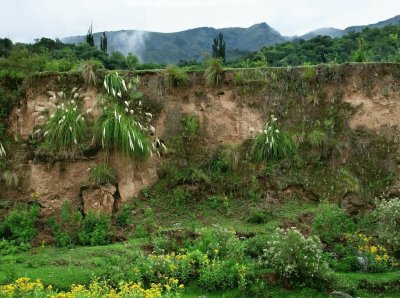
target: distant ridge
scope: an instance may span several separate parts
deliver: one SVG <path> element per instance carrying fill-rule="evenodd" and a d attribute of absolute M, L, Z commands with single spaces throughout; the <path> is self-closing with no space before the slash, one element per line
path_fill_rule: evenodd
<path fill-rule="evenodd" d="M 227 59 L 232 60 L 244 55 L 249 52 L 257 50 L 264 46 L 271 46 L 286 41 L 297 39 L 303 39 L 308 40 L 316 36 L 321 35 L 333 37 L 340 37 L 353 31 L 356 32 L 360 31 L 367 27 L 373 28 L 396 24 L 400 24 L 400 15 L 374 24 L 349 27 L 343 30 L 332 28 L 322 28 L 314 30 L 304 35 L 291 37 L 283 36 L 277 31 L 265 23 L 259 23 L 247 28 L 241 28 L 237 27 L 216 29 L 209 27 L 201 27 L 173 33 L 164 33 L 134 30 L 126 30 L 107 32 L 109 48 L 109 52 L 119 51 L 125 54 L 131 52 L 137 55 L 142 62 L 167 63 L 176 63 L 180 60 L 193 60 L 202 61 L 205 55 L 210 54 L 212 41 L 215 36 L 220 32 L 222 32 L 227 45 Z M 85 36 L 72 36 L 61 39 L 67 43 L 79 43 L 85 41 Z M 95 43 L 99 46 L 100 37 L 102 33 L 94 33 Z"/>

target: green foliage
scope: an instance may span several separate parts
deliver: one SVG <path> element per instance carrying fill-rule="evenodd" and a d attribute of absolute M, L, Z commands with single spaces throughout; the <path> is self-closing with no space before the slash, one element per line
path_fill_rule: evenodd
<path fill-rule="evenodd" d="M 328 269 L 327 265 L 322 258 L 323 253 L 321 247 L 321 243 L 318 237 L 314 236 L 305 237 L 294 227 L 286 230 L 282 229 L 277 229 L 275 233 L 271 237 L 269 241 L 265 244 L 265 248 L 261 264 L 267 268 L 271 268 L 282 277 L 292 279 L 302 278 L 321 277 Z"/>
<path fill-rule="evenodd" d="M 3 255 L 9 255 L 16 254 L 16 253 L 28 251 L 31 247 L 32 246 L 28 243 L 22 242 L 16 242 L 15 240 L 11 240 L 1 239 L 0 242 L 0 254 Z"/>
<path fill-rule="evenodd" d="M 224 164 L 227 168 L 228 169 L 232 171 L 237 171 L 239 167 L 241 160 L 241 144 L 228 144 L 222 149 L 221 153 L 221 157 Z"/>
<path fill-rule="evenodd" d="M 168 65 L 165 71 L 164 77 L 166 83 L 168 87 L 176 87 L 181 86 L 186 84 L 188 80 L 188 76 L 184 70 L 176 66 L 170 65 Z"/>
<path fill-rule="evenodd" d="M 83 245 L 92 245 L 90 246 L 99 245 L 103 245 L 111 243 L 111 233 L 110 218 L 104 214 L 93 212 L 95 211 L 90 211 L 84 218 L 81 223 L 81 227 L 78 233 L 79 242 Z"/>
<path fill-rule="evenodd" d="M 216 86 L 220 84 L 218 83 L 221 83 L 223 79 L 224 70 L 223 65 L 220 59 L 216 58 L 211 58 L 207 59 L 205 63 L 206 63 L 205 77 L 207 84 L 211 86 Z"/>
<path fill-rule="evenodd" d="M 141 159 L 146 157 L 152 153 L 152 145 L 150 140 L 146 136 L 142 130 L 143 126 L 127 113 L 116 103 L 111 103 L 104 108 L 102 114 L 98 119 L 95 126 L 95 135 L 97 140 L 101 142 L 103 148 L 107 150 L 119 150 L 125 157 L 132 158 Z"/>
<path fill-rule="evenodd" d="M 315 69 L 311 66 L 307 64 L 306 64 L 302 75 L 304 80 L 309 82 L 313 80 L 316 75 Z"/>
<path fill-rule="evenodd" d="M 311 146 L 315 148 L 323 148 L 326 146 L 328 139 L 328 137 L 326 133 L 318 129 L 316 129 L 312 131 L 312 132 L 308 134 L 307 139 Z"/>
<path fill-rule="evenodd" d="M 396 251 L 400 251 L 400 198 L 393 198 L 386 201 L 377 202 L 376 208 L 373 214 L 376 219 L 377 225 L 377 231 L 380 239 L 394 250 Z"/>
<path fill-rule="evenodd" d="M 54 153 L 58 153 L 67 156 L 75 156 L 80 150 L 86 141 L 87 135 L 87 123 L 85 123 L 85 117 L 84 113 L 80 113 L 78 103 L 73 98 L 57 106 L 56 110 L 50 117 L 44 127 L 45 144 L 43 146 L 50 151 Z"/>
<path fill-rule="evenodd" d="M 101 163 L 89 169 L 89 182 L 94 184 L 98 184 L 100 185 L 109 183 L 112 184 L 116 184 L 117 182 L 117 178 L 115 173 L 112 168 L 108 165 L 104 163 Z"/>
<path fill-rule="evenodd" d="M 231 262 L 220 260 L 218 258 L 208 262 L 200 269 L 199 276 L 199 283 L 201 287 L 208 291 L 214 291 L 218 289 L 224 290 L 236 287 L 239 281 L 241 265 L 231 263 Z"/>
<path fill-rule="evenodd" d="M 127 87 L 125 83 L 125 80 L 120 76 L 119 76 L 118 72 L 111 72 L 107 73 L 104 79 L 104 86 L 108 94 L 116 99 L 117 97 L 121 98 L 124 93 L 127 92 Z"/>
<path fill-rule="evenodd" d="M 367 61 L 366 54 L 365 45 L 365 41 L 362 37 L 358 37 L 360 38 L 357 38 L 358 47 L 356 51 L 353 54 L 353 61 L 356 62 L 365 62 Z"/>
<path fill-rule="evenodd" d="M 225 54 L 226 48 L 226 44 L 223 37 L 223 33 L 221 31 L 216 38 L 213 39 L 212 50 L 212 54 L 213 58 L 220 59 L 224 64 L 225 62 L 225 58 L 226 52 Z"/>
<path fill-rule="evenodd" d="M 181 120 L 183 127 L 183 136 L 188 139 L 192 139 L 193 138 L 198 134 L 199 130 L 199 120 L 195 116 L 189 115 L 185 115 L 183 116 L 182 116 Z"/>
<path fill-rule="evenodd" d="M 345 234 L 353 232 L 355 228 L 354 223 L 344 210 L 333 204 L 327 202 L 323 202 L 325 203 L 320 204 L 316 212 L 312 225 L 312 230 L 313 234 L 318 236 L 324 242 L 328 244 L 332 244 Z"/>
<path fill-rule="evenodd" d="M 36 235 L 37 230 L 36 225 L 39 216 L 40 210 L 39 205 L 35 205 L 31 207 L 25 206 L 24 207 L 20 206 L 15 209 L 9 213 L 5 219 L 0 223 L 0 238 L 3 238 L 16 241 L 16 243 L 27 242 L 31 241 Z"/>
<path fill-rule="evenodd" d="M 256 163 L 265 163 L 270 160 L 276 160 L 288 157 L 293 157 L 296 152 L 296 147 L 291 137 L 286 134 L 278 129 L 277 123 L 277 119 L 271 114 L 271 120 L 267 122 L 264 130 L 256 135 L 252 141 L 251 146 L 251 153 Z"/>
<path fill-rule="evenodd" d="M 80 212 L 76 209 L 72 207 L 69 201 L 65 200 L 62 206 L 60 211 L 60 215 L 59 219 L 51 218 L 48 219 L 47 223 L 50 227 L 52 231 L 56 245 L 62 247 L 74 245 L 79 244 L 79 240 L 78 233 L 80 229 L 82 220 L 82 216 Z"/>
<path fill-rule="evenodd" d="M 96 86 L 98 81 L 98 70 L 102 68 L 103 67 L 100 61 L 94 60 L 89 60 L 81 63 L 80 68 L 81 73 L 86 85 L 91 87 L 91 85 Z"/>
<path fill-rule="evenodd" d="M 133 223 L 132 206 L 125 204 L 114 214 L 114 218 L 117 225 L 121 227 L 125 227 L 130 225 Z"/>
<path fill-rule="evenodd" d="M 140 63 L 139 62 L 139 58 L 132 53 L 128 53 L 127 57 L 126 58 L 126 62 L 129 70 L 136 70 Z"/>

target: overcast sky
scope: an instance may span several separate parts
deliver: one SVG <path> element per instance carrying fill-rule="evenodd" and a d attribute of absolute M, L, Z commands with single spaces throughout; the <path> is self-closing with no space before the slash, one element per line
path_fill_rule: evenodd
<path fill-rule="evenodd" d="M 109 0 L 8 0 L 0 0 L 0 37 L 8 37 L 15 41 L 29 42 L 38 37 L 62 38 L 66 36 L 86 34 L 88 26 L 93 22 L 94 32 L 127 29 L 135 29 L 162 32 L 173 32 L 203 26 L 220 28 L 227 27 L 248 27 L 256 23 L 265 22 L 284 35 L 300 35 L 321 27 L 334 27 L 342 29 L 349 26 L 374 23 L 400 14 L 400 0 L 247 0 L 243 1 L 235 0 Z"/>

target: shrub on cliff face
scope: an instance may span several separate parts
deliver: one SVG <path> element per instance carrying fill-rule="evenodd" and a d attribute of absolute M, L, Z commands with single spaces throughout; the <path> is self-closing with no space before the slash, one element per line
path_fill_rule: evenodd
<path fill-rule="evenodd" d="M 188 81 L 188 77 L 185 71 L 176 66 L 170 65 L 168 65 L 165 71 L 164 76 L 165 81 L 167 86 L 171 88 L 172 87 L 176 87 L 184 85 Z"/>
<path fill-rule="evenodd" d="M 111 150 L 114 149 L 120 151 L 125 157 L 141 159 L 146 157 L 151 154 L 152 148 L 151 141 L 147 138 L 142 130 L 143 126 L 127 113 L 117 104 L 113 103 L 106 106 L 103 110 L 102 115 L 98 118 L 95 129 L 96 138 L 101 141 L 102 147 L 107 150 Z"/>
<path fill-rule="evenodd" d="M 94 60 L 84 61 L 80 66 L 80 69 L 81 73 L 86 85 L 90 86 L 91 85 L 96 86 L 98 81 L 98 75 L 97 73 L 99 69 L 103 68 L 103 67 L 100 61 Z"/>
<path fill-rule="evenodd" d="M 277 229 L 266 244 L 262 258 L 261 265 L 274 269 L 280 276 L 291 279 L 315 277 L 321 276 L 328 268 L 327 264 L 322 260 L 323 253 L 321 247 L 321 243 L 319 238 L 315 236 L 304 237 L 296 228 L 293 227 L 289 229 Z"/>
<path fill-rule="evenodd" d="M 206 62 L 206 64 L 205 77 L 208 84 L 212 86 L 216 86 L 217 85 L 222 81 L 224 72 L 224 68 L 221 60 L 217 58 L 209 58 Z"/>
<path fill-rule="evenodd" d="M 55 96 L 49 98 L 56 101 L 62 101 L 57 106 L 56 110 L 50 117 L 44 127 L 45 148 L 54 153 L 57 153 L 69 156 L 77 154 L 82 147 L 82 143 L 86 140 L 87 134 L 87 125 L 85 122 L 85 114 L 80 112 L 78 104 L 79 94 L 74 91 L 71 95 L 71 99 L 65 100 L 65 94 L 60 91 L 61 98 L 53 97 Z"/>
<path fill-rule="evenodd" d="M 85 245 L 92 245 L 90 246 L 99 245 L 103 245 L 107 244 L 111 242 L 111 231 L 110 218 L 103 214 L 97 213 L 91 210 L 82 221 L 81 227 L 78 233 L 79 240 L 80 244 Z"/>
<path fill-rule="evenodd" d="M 89 182 L 95 184 L 100 184 L 100 185 L 109 183 L 112 184 L 116 184 L 117 180 L 116 176 L 113 170 L 109 165 L 102 163 L 101 163 L 89 169 Z"/>
<path fill-rule="evenodd" d="M 270 160 L 276 160 L 287 157 L 294 156 L 296 152 L 296 147 L 292 139 L 286 133 L 282 132 L 278 129 L 277 123 L 277 119 L 271 114 L 271 120 L 266 123 L 265 129 L 256 135 L 252 141 L 251 146 L 251 153 L 256 163 L 261 163 L 266 162 Z"/>

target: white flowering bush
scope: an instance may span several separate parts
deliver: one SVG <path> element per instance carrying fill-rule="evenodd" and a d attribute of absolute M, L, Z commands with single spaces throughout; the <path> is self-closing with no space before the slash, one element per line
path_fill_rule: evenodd
<path fill-rule="evenodd" d="M 305 237 L 294 227 L 288 229 L 277 229 L 268 242 L 261 259 L 261 265 L 271 268 L 282 277 L 287 278 L 297 278 L 316 277 L 320 276 L 323 271 L 329 268 L 322 258 L 323 254 L 320 239 L 316 236 Z"/>
<path fill-rule="evenodd" d="M 296 147 L 293 141 L 290 136 L 285 133 L 280 131 L 277 124 L 277 118 L 273 115 L 271 115 L 271 120 L 266 123 L 265 129 L 259 132 L 254 138 L 251 145 L 251 152 L 255 162 L 259 163 L 266 162 L 269 160 L 275 160 L 295 155 Z"/>
<path fill-rule="evenodd" d="M 44 127 L 44 132 L 43 136 L 45 137 L 46 145 L 50 151 L 57 153 L 68 154 L 68 155 L 77 153 L 81 145 L 86 139 L 87 133 L 84 113 L 80 113 L 76 100 L 71 99 L 65 103 L 58 104 L 55 112 L 51 114 L 47 122 Z"/>
<path fill-rule="evenodd" d="M 376 219 L 379 237 L 382 241 L 387 243 L 393 250 L 400 250 L 400 198 L 394 198 L 390 200 L 378 202 L 375 210 L 373 214 Z"/>

